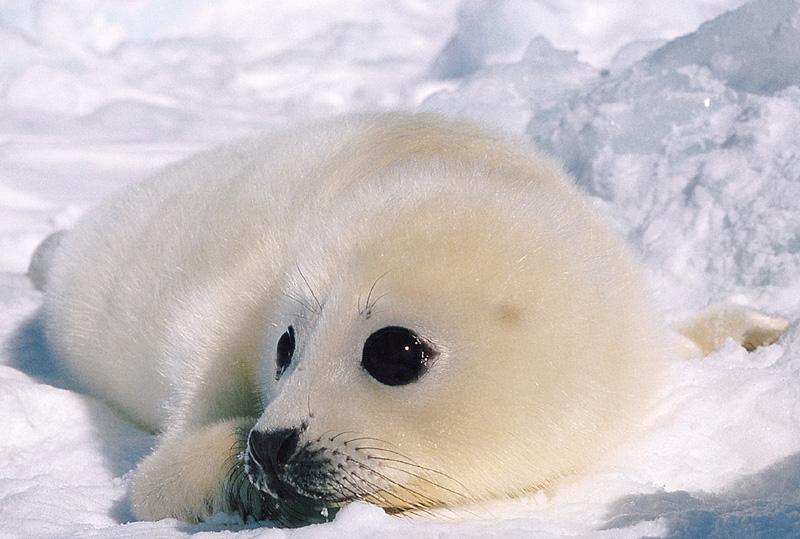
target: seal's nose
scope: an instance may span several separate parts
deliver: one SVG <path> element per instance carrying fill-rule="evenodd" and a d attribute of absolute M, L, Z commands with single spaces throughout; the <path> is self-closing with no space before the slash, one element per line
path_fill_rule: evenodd
<path fill-rule="evenodd" d="M 264 432 L 253 429 L 250 433 L 248 440 L 248 448 L 251 455 L 258 463 L 263 468 L 269 467 L 276 469 L 284 467 L 296 451 L 299 439 L 299 429 L 282 429 L 269 432 Z"/>

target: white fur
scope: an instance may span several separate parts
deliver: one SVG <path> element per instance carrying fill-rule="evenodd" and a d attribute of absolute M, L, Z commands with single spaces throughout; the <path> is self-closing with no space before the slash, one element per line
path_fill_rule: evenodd
<path fill-rule="evenodd" d="M 638 422 L 664 359 L 672 354 L 673 339 L 661 329 L 644 292 L 639 269 L 620 239 L 598 218 L 558 168 L 523 145 L 502 140 L 468 126 L 428 116 L 378 115 L 349 117 L 273 137 L 243 141 L 178 163 L 89 213 L 64 240 L 49 278 L 45 309 L 48 336 L 71 369 L 91 389 L 144 426 L 163 435 L 158 448 L 140 467 L 134 482 L 134 509 L 142 518 L 202 518 L 217 510 L 232 510 L 226 478 L 247 428 L 268 430 L 308 423 L 303 440 L 320 440 L 347 430 L 384 440 L 412 461 L 440 475 L 412 474 L 388 466 L 381 469 L 381 493 L 363 497 L 393 510 L 519 495 L 546 486 L 599 460 Z M 372 332 L 389 324 L 414 328 L 442 352 L 427 374 L 414 384 L 382 387 L 360 367 L 362 344 Z M 297 330 L 297 350 L 289 370 L 275 382 L 275 343 L 290 324 Z M 373 299 L 380 297 L 367 316 L 363 304 L 373 284 Z"/>

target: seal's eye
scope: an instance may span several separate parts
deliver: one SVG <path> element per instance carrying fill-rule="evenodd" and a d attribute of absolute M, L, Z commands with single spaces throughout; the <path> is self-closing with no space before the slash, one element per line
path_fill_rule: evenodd
<path fill-rule="evenodd" d="M 293 327 L 289 326 L 287 330 L 280 338 L 277 344 L 276 360 L 277 368 L 275 379 L 279 379 L 290 363 L 295 349 L 295 335 Z"/>
<path fill-rule="evenodd" d="M 378 330 L 368 337 L 364 345 L 361 365 L 368 373 L 380 383 L 392 386 L 408 384 L 417 380 L 425 371 L 429 362 L 436 354 L 429 344 L 422 340 L 417 334 L 406 328 L 393 326 L 389 326 Z"/>

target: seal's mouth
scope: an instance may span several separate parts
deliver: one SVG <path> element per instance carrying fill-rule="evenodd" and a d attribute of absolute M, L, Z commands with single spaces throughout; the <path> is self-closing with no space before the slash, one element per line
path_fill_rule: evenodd
<path fill-rule="evenodd" d="M 286 527 L 297 527 L 330 521 L 335 517 L 340 505 L 327 500 L 325 490 L 321 488 L 314 488 L 314 484 L 321 484 L 325 477 L 323 462 L 318 463 L 302 458 L 294 458 L 284 465 L 278 464 L 271 459 L 260 455 L 249 442 L 243 456 L 244 469 L 250 482 L 260 491 L 266 501 L 266 517 Z M 294 457 L 302 457 L 299 451 Z"/>
<path fill-rule="evenodd" d="M 411 511 L 427 512 L 431 509 L 447 505 L 446 498 L 458 503 L 475 501 L 464 485 L 446 473 L 416 463 L 396 448 L 390 448 L 388 442 L 351 431 L 345 431 L 332 437 L 301 439 L 305 426 L 298 429 L 284 429 L 265 432 L 252 429 L 247 438 L 247 447 L 242 456 L 243 468 L 250 482 L 258 490 L 262 500 L 265 516 L 282 526 L 295 527 L 332 520 L 339 509 L 350 502 L 361 500 L 378 506 L 388 513 Z M 351 434 L 350 439 L 336 439 L 347 433 Z"/>

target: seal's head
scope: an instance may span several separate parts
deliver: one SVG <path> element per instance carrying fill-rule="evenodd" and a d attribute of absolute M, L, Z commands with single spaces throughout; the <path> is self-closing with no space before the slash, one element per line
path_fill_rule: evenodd
<path fill-rule="evenodd" d="M 542 180 L 498 187 L 491 178 L 473 182 L 415 181 L 416 191 L 393 196 L 390 184 L 380 205 L 365 209 L 356 193 L 344 215 L 372 212 L 369 219 L 333 219 L 325 229 L 309 230 L 296 249 L 297 266 L 287 269 L 288 278 L 272 314 L 259 374 L 266 408 L 250 436 L 245 461 L 252 482 L 274 503 L 276 516 L 289 523 L 311 521 L 332 515 L 332 509 L 359 498 L 394 512 L 455 505 L 531 492 L 598 459 L 627 427 L 642 401 L 658 351 L 656 328 L 643 295 L 636 266 L 618 241 L 555 172 L 546 169 Z"/>

